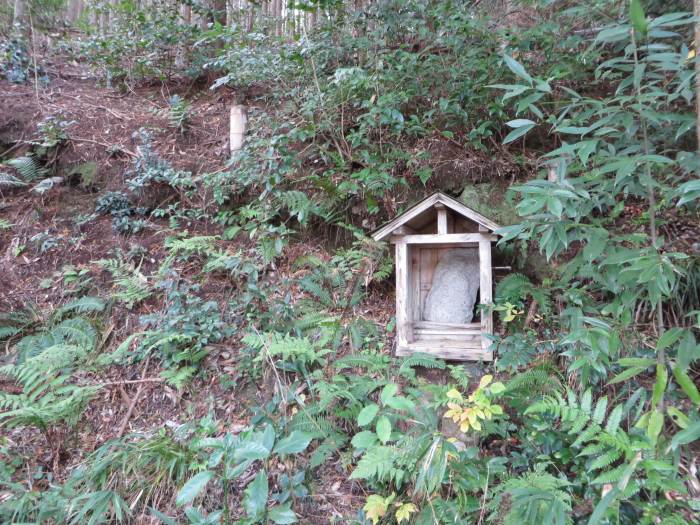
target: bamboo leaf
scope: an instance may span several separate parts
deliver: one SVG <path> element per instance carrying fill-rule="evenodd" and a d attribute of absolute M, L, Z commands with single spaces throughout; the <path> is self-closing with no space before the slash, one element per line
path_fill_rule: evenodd
<path fill-rule="evenodd" d="M 630 20 L 634 28 L 639 34 L 644 35 L 648 32 L 648 25 L 644 11 L 642 6 L 640 0 L 631 0 L 630 5 Z"/>
<path fill-rule="evenodd" d="M 506 53 L 504 56 L 504 61 L 511 71 L 519 77 L 527 81 L 531 85 L 533 84 L 533 80 L 531 76 L 527 72 L 523 66 L 517 61 L 508 55 Z"/>
<path fill-rule="evenodd" d="M 504 139 L 503 144 L 507 144 L 514 141 L 523 136 L 533 128 L 535 124 L 528 124 L 530 125 L 525 125 L 517 128 L 510 132 Z"/>

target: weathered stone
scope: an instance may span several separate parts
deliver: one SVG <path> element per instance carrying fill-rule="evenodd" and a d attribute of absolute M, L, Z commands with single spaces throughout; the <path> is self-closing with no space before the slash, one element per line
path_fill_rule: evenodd
<path fill-rule="evenodd" d="M 480 283 L 478 249 L 474 248 L 458 248 L 445 252 L 435 268 L 432 285 L 426 299 L 423 315 L 423 320 L 433 322 L 461 324 L 472 322 L 475 303 Z"/>
<path fill-rule="evenodd" d="M 240 150 L 243 146 L 247 125 L 247 110 L 246 106 L 240 105 L 233 105 L 230 110 L 230 151 L 232 154 Z"/>

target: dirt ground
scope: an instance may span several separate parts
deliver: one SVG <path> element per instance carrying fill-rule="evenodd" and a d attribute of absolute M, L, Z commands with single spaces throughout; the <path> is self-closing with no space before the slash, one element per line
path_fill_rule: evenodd
<path fill-rule="evenodd" d="M 37 137 L 37 124 L 49 116 L 69 123 L 65 129 L 69 139 L 54 162 L 55 175 L 63 175 L 86 163 L 95 163 L 97 171 L 88 184 L 68 178 L 59 186 L 40 196 L 25 188 L 15 189 L 0 188 L 0 218 L 11 227 L 0 228 L 0 312 L 11 312 L 30 307 L 44 316 L 71 299 L 66 293 L 65 271 L 86 269 L 94 290 L 107 297 L 109 293 L 109 275 L 94 262 L 114 255 L 116 249 L 125 254 L 137 246 L 145 254 L 141 270 L 145 275 L 157 269 L 165 256 L 163 240 L 173 233 L 166 220 L 152 219 L 148 230 L 126 237 L 114 232 L 108 215 L 81 220 L 93 213 L 98 194 L 124 188 L 124 175 L 136 156 L 139 144 L 134 135 L 144 127 L 152 133 L 156 152 L 176 168 L 189 171 L 195 176 L 226 169 L 228 154 L 228 109 L 232 92 L 197 90 L 188 85 L 142 87 L 126 93 L 98 85 L 95 78 L 77 65 L 63 64 L 49 69 L 51 80 L 46 86 L 16 85 L 0 79 L 0 154 L 19 156 L 29 148 L 24 143 Z M 207 359 L 208 380 L 197 379 L 181 392 L 158 380 L 159 371 L 154 363 L 112 368 L 98 376 L 86 371 L 85 382 L 105 384 L 80 421 L 78 433 L 65 428 L 61 455 L 57 458 L 39 432 L 16 429 L 5 433 L 11 447 L 23 448 L 23 454 L 35 456 L 35 465 L 52 472 L 56 481 L 62 481 L 93 450 L 122 433 L 136 432 L 151 434 L 215 412 L 223 431 L 239 432 L 249 422 L 241 416 L 245 406 L 260 405 L 268 394 L 254 388 L 231 388 L 238 375 L 234 359 L 236 340 L 230 340 L 215 346 Z M 304 515 L 307 523 L 327 523 L 330 516 L 340 517 L 354 510 L 365 496 L 347 479 L 348 473 L 339 462 L 321 467 L 312 499 Z M 112 350 L 139 327 L 139 316 L 159 309 L 162 305 L 150 299 L 135 309 L 114 308 L 104 328 L 103 352 Z M 167 125 L 168 98 L 179 92 L 192 102 L 192 123 L 185 135 Z M 290 256 L 277 264 L 277 278 L 294 278 L 293 256 L 313 253 L 326 260 L 330 255 L 320 244 L 310 242 L 291 247 Z M 388 323 L 391 300 L 384 289 L 377 289 L 362 315 Z M 233 284 L 218 276 L 208 276 L 201 287 L 210 298 L 223 304 L 233 290 Z M 195 222 L 188 229 L 191 234 L 216 235 L 221 228 L 209 222 Z M 223 250 L 236 248 L 228 241 L 217 241 Z M 9 392 L 16 388 L 12 383 L 1 383 L 0 388 Z"/>

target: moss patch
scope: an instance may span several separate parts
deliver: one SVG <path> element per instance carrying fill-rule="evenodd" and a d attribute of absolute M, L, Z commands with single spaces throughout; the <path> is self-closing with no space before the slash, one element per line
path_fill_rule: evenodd
<path fill-rule="evenodd" d="M 519 218 L 515 209 L 514 204 L 507 199 L 506 195 L 508 188 L 507 184 L 499 182 L 487 182 L 489 183 L 470 184 L 464 187 L 458 199 L 466 205 L 502 226 L 510 225 L 519 222 Z"/>

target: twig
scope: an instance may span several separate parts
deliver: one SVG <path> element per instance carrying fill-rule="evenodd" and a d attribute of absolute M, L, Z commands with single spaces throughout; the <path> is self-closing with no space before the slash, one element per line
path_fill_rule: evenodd
<path fill-rule="evenodd" d="M 143 390 L 143 383 L 138 388 L 136 393 L 132 398 L 126 414 L 118 431 L 116 435 L 117 439 L 121 438 L 127 426 L 133 412 L 136 404 Z"/>
<path fill-rule="evenodd" d="M 104 387 L 111 386 L 123 385 L 128 384 L 151 383 L 155 383 L 164 382 L 164 378 L 160 377 L 153 377 L 149 378 L 144 378 L 136 380 L 126 380 L 110 382 L 102 383 L 94 386 Z"/>
<path fill-rule="evenodd" d="M 479 525 L 483 523 L 486 506 L 486 502 L 488 493 L 490 470 L 487 464 L 487 470 L 485 483 L 484 488 L 484 493 L 482 498 L 481 507 L 480 511 L 479 518 L 477 525 Z"/>
<path fill-rule="evenodd" d="M 74 137 L 70 137 L 69 140 L 77 142 L 82 142 L 91 143 L 103 146 L 107 148 L 111 148 L 115 146 L 111 144 L 108 144 L 90 139 L 84 138 Z M 138 158 L 137 154 L 127 149 L 120 145 L 116 145 L 120 149 L 118 150 L 132 157 Z"/>
<path fill-rule="evenodd" d="M 141 394 L 144 389 L 144 385 L 145 384 L 141 383 L 138 388 L 136 392 L 132 398 L 126 413 L 123 420 L 117 433 L 116 438 L 121 438 L 126 429 L 126 428 L 135 408 L 137 402 Z M 146 361 L 143 368 L 142 373 L 142 379 L 144 379 L 147 372 L 148 367 L 150 360 L 150 356 Z"/>

